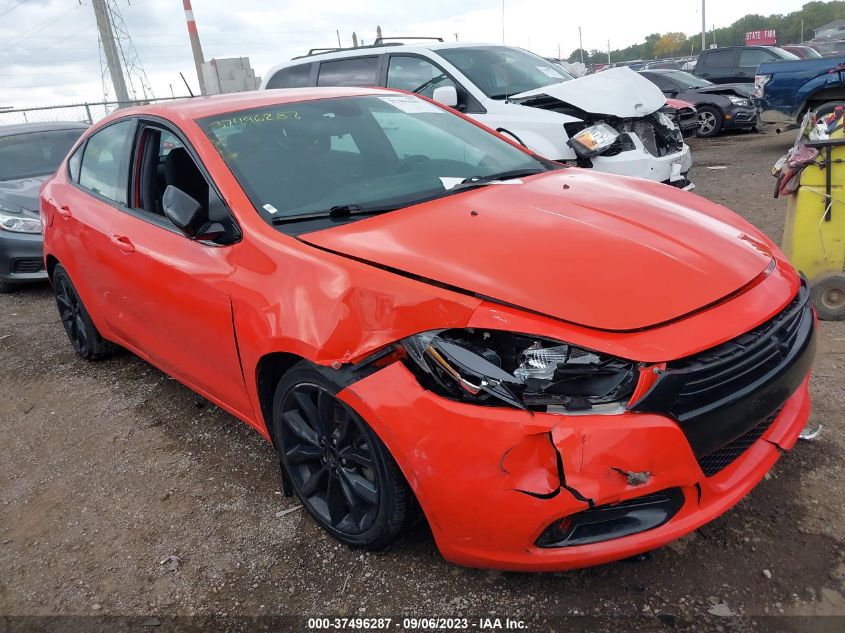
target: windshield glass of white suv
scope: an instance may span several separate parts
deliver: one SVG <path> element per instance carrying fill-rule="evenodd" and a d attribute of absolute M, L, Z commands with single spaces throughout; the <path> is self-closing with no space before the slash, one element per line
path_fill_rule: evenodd
<path fill-rule="evenodd" d="M 557 167 L 521 150 L 468 121 L 416 96 L 397 94 L 333 98 L 283 104 L 208 117 L 198 121 L 264 219 L 279 222 L 295 217 L 323 217 L 342 211 L 350 215 L 385 211 L 448 195 L 475 180 L 526 176 Z"/>
<path fill-rule="evenodd" d="M 516 94 L 573 79 L 573 77 L 547 60 L 522 49 L 498 46 L 486 46 L 482 47 L 439 48 L 436 52 L 457 68 L 488 97 L 501 100 Z"/>
<path fill-rule="evenodd" d="M 26 178 L 45 176 L 54 173 L 67 153 L 82 133 L 83 129 L 70 129 L 27 133 L 4 136 L 0 136 L 0 181 L 15 180 Z"/>

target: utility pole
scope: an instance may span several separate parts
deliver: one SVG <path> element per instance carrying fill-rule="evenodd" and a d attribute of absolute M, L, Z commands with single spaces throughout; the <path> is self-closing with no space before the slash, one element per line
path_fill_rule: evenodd
<path fill-rule="evenodd" d="M 608 39 L 607 49 L 608 55 L 608 64 L 612 63 L 611 62 L 611 55 L 610 40 Z"/>
<path fill-rule="evenodd" d="M 358 47 L 358 43 L 357 36 L 355 32 L 353 32 L 352 36 L 353 48 Z"/>
<path fill-rule="evenodd" d="M 802 19 L 801 22 L 801 36 L 800 43 L 803 43 L 804 41 L 804 19 Z"/>
<path fill-rule="evenodd" d="M 192 9 L 190 0 L 183 0 L 183 4 L 191 46 L 192 50 L 201 94 L 206 94 L 206 87 L 202 72 L 202 65 L 204 62 L 204 58 Z"/>
<path fill-rule="evenodd" d="M 129 98 L 119 54 L 105 0 L 92 0 L 97 25 L 104 52 L 117 101 L 123 103 L 128 102 Z"/>
<path fill-rule="evenodd" d="M 705 9 L 705 0 L 702 0 L 702 19 L 701 42 L 702 51 L 706 50 L 706 32 Z"/>
<path fill-rule="evenodd" d="M 584 63 L 584 59 L 582 37 L 582 33 L 581 26 L 578 27 L 579 35 L 579 44 L 580 60 L 583 65 Z"/>
<path fill-rule="evenodd" d="M 339 49 L 342 48 L 341 39 L 339 33 L 339 29 L 337 29 L 336 32 L 337 36 L 338 46 Z"/>
<path fill-rule="evenodd" d="M 502 45 L 505 46 L 505 0 L 502 0 L 501 24 L 502 36 Z"/>

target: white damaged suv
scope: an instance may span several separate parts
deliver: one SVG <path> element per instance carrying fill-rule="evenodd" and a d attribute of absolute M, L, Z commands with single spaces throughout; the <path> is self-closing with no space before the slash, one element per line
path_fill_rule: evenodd
<path fill-rule="evenodd" d="M 689 149 L 669 112 L 664 95 L 654 84 L 624 66 L 576 79 L 548 60 L 519 48 L 491 45 L 433 42 L 405 44 L 380 41 L 377 45 L 325 51 L 317 50 L 271 69 L 265 76 L 261 89 L 319 86 L 381 86 L 419 93 L 456 109 L 546 157 L 603 171 L 663 182 L 683 188 L 693 188 L 687 177 L 692 162 Z"/>

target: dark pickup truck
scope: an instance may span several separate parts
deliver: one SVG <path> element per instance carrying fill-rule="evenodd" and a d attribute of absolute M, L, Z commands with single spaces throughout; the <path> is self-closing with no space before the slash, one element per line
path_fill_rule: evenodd
<path fill-rule="evenodd" d="M 778 60 L 795 60 L 800 59 L 795 55 L 775 46 L 734 46 L 703 50 L 699 55 L 694 70 L 694 74 L 711 82 L 719 84 L 728 83 L 753 83 L 756 70 L 760 64 Z"/>
<path fill-rule="evenodd" d="M 830 102 L 845 100 L 845 55 L 841 56 L 761 63 L 757 69 L 754 94 L 761 112 L 762 123 L 789 124 L 799 123 L 805 112 Z"/>

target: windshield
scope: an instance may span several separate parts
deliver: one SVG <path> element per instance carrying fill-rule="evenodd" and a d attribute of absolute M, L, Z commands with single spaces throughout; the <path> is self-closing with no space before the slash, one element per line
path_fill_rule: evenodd
<path fill-rule="evenodd" d="M 80 129 L 69 129 L 18 134 L 0 137 L 0 180 L 4 181 L 49 175 L 54 173 L 65 156 L 84 130 Z"/>
<path fill-rule="evenodd" d="M 677 84 L 684 88 L 697 88 L 712 85 L 712 82 L 698 77 L 690 73 L 683 71 L 669 71 L 662 74 L 670 79 Z"/>
<path fill-rule="evenodd" d="M 501 100 L 516 94 L 573 79 L 568 73 L 548 60 L 521 49 L 498 46 L 486 46 L 482 47 L 439 48 L 436 52 L 459 70 L 488 97 Z"/>
<path fill-rule="evenodd" d="M 510 172 L 540 173 L 551 166 L 473 124 L 421 98 L 402 94 L 375 96 L 343 97 L 282 104 L 206 118 L 198 121 L 257 208 L 267 221 L 280 222 L 293 217 L 326 216 L 341 208 L 351 214 L 373 209 L 384 210 L 406 206 L 461 190 L 454 187 L 466 179 L 483 179 Z"/>

